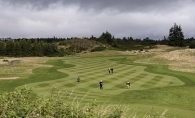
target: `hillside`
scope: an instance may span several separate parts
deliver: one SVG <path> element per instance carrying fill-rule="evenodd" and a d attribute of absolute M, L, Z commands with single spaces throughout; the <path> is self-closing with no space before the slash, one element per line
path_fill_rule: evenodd
<path fill-rule="evenodd" d="M 94 41 L 96 40 L 80 39 L 70 39 L 72 40 L 67 40 L 61 41 L 58 43 L 58 47 L 59 49 L 63 49 L 66 55 L 67 54 L 72 54 L 84 52 L 89 52 L 98 47 L 102 47 L 109 48 L 110 46 L 106 44 L 104 44 L 100 42 Z"/>

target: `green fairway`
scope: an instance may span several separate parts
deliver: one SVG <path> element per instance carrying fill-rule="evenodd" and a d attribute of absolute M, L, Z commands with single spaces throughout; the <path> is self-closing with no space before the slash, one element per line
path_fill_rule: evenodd
<path fill-rule="evenodd" d="M 153 66 L 141 64 L 135 64 L 127 60 L 124 60 L 124 57 L 117 56 L 119 57 L 98 57 L 92 58 L 70 57 L 66 57 L 60 61 L 56 61 L 54 60 L 47 63 L 53 65 L 51 71 L 46 71 L 46 73 L 42 73 L 37 70 L 30 78 L 36 77 L 36 81 L 29 84 L 26 82 L 26 87 L 33 87 L 35 92 L 39 95 L 45 97 L 53 95 L 59 95 L 63 98 L 65 98 L 71 94 L 72 99 L 84 102 L 89 102 L 96 98 L 97 103 L 116 104 L 128 104 L 140 114 L 143 113 L 150 112 L 153 107 L 156 111 L 162 113 L 166 108 L 169 109 L 170 113 L 168 111 L 166 114 L 182 118 L 188 114 L 188 118 L 192 118 L 195 114 L 194 112 L 195 108 L 194 82 L 194 78 L 189 79 L 188 77 L 192 77 L 193 74 L 189 75 L 184 73 L 179 74 L 178 72 L 168 70 L 166 67 L 159 65 L 159 68 L 157 65 Z M 103 79 L 103 90 L 99 90 L 99 81 Z M 126 88 L 126 84 L 127 80 L 131 82 L 131 88 L 129 89 Z M 108 68 L 114 68 L 114 73 L 108 73 Z M 77 82 L 78 75 L 81 78 L 81 82 Z M 56 72 L 54 71 L 58 72 L 58 75 L 51 75 Z M 50 78 L 49 76 L 53 77 L 47 81 L 47 77 Z M 45 79 L 41 81 L 43 77 Z"/>
<path fill-rule="evenodd" d="M 53 87 L 55 87 L 61 90 L 72 91 L 74 88 L 74 93 L 81 96 L 85 93 L 90 92 L 88 96 L 88 97 L 93 98 L 97 98 L 98 97 L 103 98 L 100 96 L 105 96 L 116 95 L 121 93 L 127 91 L 126 86 L 125 86 L 127 81 L 131 81 L 131 89 L 128 91 L 133 90 L 141 90 L 158 87 L 176 86 L 183 85 L 184 83 L 175 77 L 171 76 L 150 73 L 143 70 L 147 67 L 133 65 L 119 64 L 114 61 L 109 60 L 109 58 L 103 58 L 99 57 L 101 58 L 68 58 L 64 59 L 64 63 L 69 64 L 74 64 L 75 66 L 70 68 L 66 68 L 58 69 L 59 72 L 65 73 L 69 75 L 68 77 L 58 79 L 50 81 L 29 84 L 26 86 L 34 87 L 36 92 L 40 94 L 40 91 L 46 91 Z M 99 80 L 103 80 L 104 85 L 103 86 L 104 90 L 102 91 L 99 90 Z M 110 67 L 111 67 L 115 68 L 113 73 L 108 73 L 107 69 Z M 81 78 L 81 82 L 77 82 L 76 80 L 78 76 Z M 107 97 L 102 97 L 105 98 Z"/>

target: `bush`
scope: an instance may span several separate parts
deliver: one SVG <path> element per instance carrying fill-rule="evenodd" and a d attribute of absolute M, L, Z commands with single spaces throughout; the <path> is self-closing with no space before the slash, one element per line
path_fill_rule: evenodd
<path fill-rule="evenodd" d="M 3 62 L 10 62 L 7 60 L 3 60 Z"/>
<path fill-rule="evenodd" d="M 99 47 L 95 47 L 95 48 L 91 50 L 91 52 L 100 51 L 102 51 L 106 49 L 106 47 L 100 46 Z"/>
<path fill-rule="evenodd" d="M 86 104 L 81 104 L 80 102 L 72 101 L 70 103 L 71 97 L 71 93 L 70 93 L 64 97 L 60 96 L 58 88 L 53 87 L 52 89 L 51 87 L 51 97 L 43 98 L 34 95 L 32 89 L 30 89 L 23 87 L 24 88 L 20 87 L 16 89 L 12 92 L 6 92 L 0 93 L 0 118 L 126 118 L 126 112 L 129 112 L 129 106 L 113 105 L 109 105 L 107 104 L 98 106 L 95 99 Z M 148 114 L 142 114 L 144 118 L 149 118 L 147 117 L 156 118 L 166 118 L 165 114 L 167 110 L 166 110 L 161 114 L 152 112 Z M 133 117 L 136 117 L 136 114 L 134 112 L 130 115 Z"/>
<path fill-rule="evenodd" d="M 194 40 L 190 42 L 189 48 L 195 48 L 195 40 Z"/>
<path fill-rule="evenodd" d="M 77 102 L 70 102 L 68 97 L 67 100 L 62 99 L 61 96 L 50 97 L 50 98 L 45 99 L 37 96 L 36 98 L 32 97 L 34 96 L 32 89 L 22 88 L 17 88 L 12 92 L 6 92 L 0 93 L 0 117 L 3 118 L 14 118 L 21 117 L 30 118 L 34 117 L 35 118 L 39 117 L 48 118 L 62 118 L 66 117 L 71 118 L 103 118 L 101 117 L 108 118 L 118 118 L 122 115 L 122 111 L 118 108 L 116 107 L 103 108 L 107 111 L 102 111 L 98 108 L 95 100 L 94 100 L 89 104 L 82 106 L 78 106 L 81 104 Z"/>

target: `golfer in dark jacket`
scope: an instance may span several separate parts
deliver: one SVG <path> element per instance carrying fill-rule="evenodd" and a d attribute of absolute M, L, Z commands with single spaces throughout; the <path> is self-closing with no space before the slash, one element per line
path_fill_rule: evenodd
<path fill-rule="evenodd" d="M 103 83 L 102 79 L 99 83 L 100 87 L 100 89 L 103 89 Z"/>
<path fill-rule="evenodd" d="M 80 77 L 78 77 L 77 80 L 77 82 L 80 82 Z"/>
<path fill-rule="evenodd" d="M 113 68 L 110 69 L 113 74 Z"/>

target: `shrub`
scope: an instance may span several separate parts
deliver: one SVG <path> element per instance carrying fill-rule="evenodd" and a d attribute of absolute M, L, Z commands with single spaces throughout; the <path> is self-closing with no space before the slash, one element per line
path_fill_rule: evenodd
<path fill-rule="evenodd" d="M 195 48 L 195 40 L 194 40 L 190 42 L 189 48 Z"/>
<path fill-rule="evenodd" d="M 71 98 L 71 94 L 65 97 L 65 98 L 59 95 L 59 90 L 55 87 L 51 89 L 51 97 L 43 98 L 34 95 L 32 89 L 30 89 L 23 87 L 19 87 L 14 90 L 15 91 L 10 92 L 6 92 L 0 93 L 0 118 L 126 118 L 126 112 L 129 111 L 129 106 L 113 105 L 109 105 L 107 104 L 98 106 L 95 99 L 86 104 L 82 104 L 78 101 L 74 101 L 70 102 Z M 161 114 L 152 112 L 148 114 L 142 114 L 141 118 L 142 117 L 147 118 L 149 117 L 154 118 L 166 118 L 165 114 L 167 110 L 166 110 Z M 131 115 L 132 117 L 136 117 L 136 113 L 135 115 L 134 111 Z"/>
<path fill-rule="evenodd" d="M 143 51 L 143 48 L 140 48 L 139 50 L 140 52 Z"/>
<path fill-rule="evenodd" d="M 34 118 L 41 117 L 47 118 L 45 117 L 54 118 L 62 118 L 66 117 L 71 118 L 99 118 L 103 117 L 108 118 L 120 118 L 122 112 L 120 109 L 116 108 L 110 107 L 110 109 L 104 108 L 105 111 L 98 110 L 97 104 L 96 103 L 94 99 L 90 104 L 89 104 L 82 106 L 77 102 L 70 102 L 67 97 L 67 101 L 58 96 L 52 97 L 45 99 L 37 96 L 36 98 L 32 97 L 34 96 L 32 89 L 23 88 L 19 87 L 20 88 L 16 88 L 13 92 L 6 92 L 0 93 L 0 117 L 3 118 L 13 118 L 22 117 L 29 118 L 36 117 Z"/>
<path fill-rule="evenodd" d="M 95 47 L 95 48 L 91 50 L 91 52 L 100 51 L 102 51 L 106 49 L 106 47 L 100 46 L 99 47 Z"/>
<path fill-rule="evenodd" d="M 4 59 L 3 62 L 9 62 L 9 61 Z"/>

